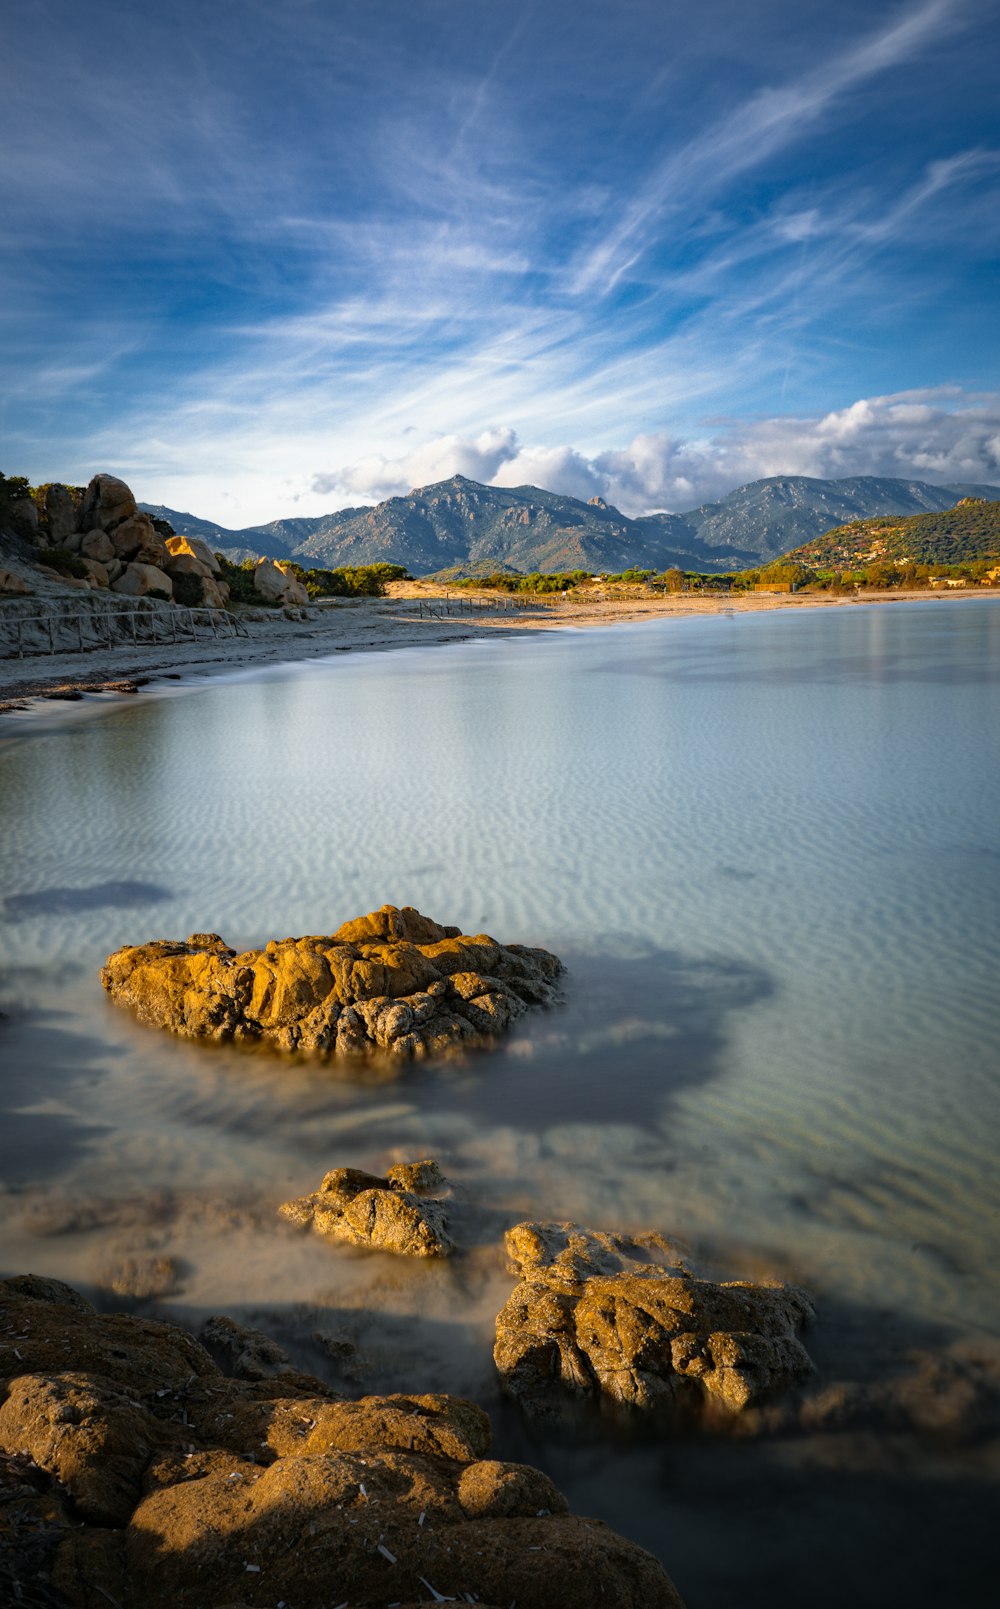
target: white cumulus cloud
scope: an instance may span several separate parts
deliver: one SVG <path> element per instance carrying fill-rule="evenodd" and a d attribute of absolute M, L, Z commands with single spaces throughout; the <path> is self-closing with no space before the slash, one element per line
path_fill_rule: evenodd
<path fill-rule="evenodd" d="M 489 428 L 473 439 L 441 434 L 395 459 L 376 455 L 313 477 L 311 491 L 350 501 L 372 502 L 460 474 L 495 486 L 533 485 L 586 500 L 598 494 L 632 516 L 656 510 L 681 511 L 721 497 L 743 483 L 779 474 L 835 479 L 869 475 L 926 481 L 1000 484 L 1000 394 L 971 398 L 955 387 L 859 399 L 842 408 L 813 416 L 778 416 L 717 424 L 713 433 L 685 439 L 669 432 L 638 433 L 627 445 L 587 451 L 568 445 L 522 444 L 511 426 Z"/>

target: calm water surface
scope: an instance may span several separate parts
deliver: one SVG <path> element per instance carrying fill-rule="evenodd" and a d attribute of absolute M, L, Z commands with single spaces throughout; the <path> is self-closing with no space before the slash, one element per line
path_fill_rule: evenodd
<path fill-rule="evenodd" d="M 491 1369 L 492 1320 L 512 1286 L 496 1246 L 503 1227 L 526 1214 L 669 1231 L 717 1274 L 792 1277 L 815 1292 L 822 1317 L 808 1341 L 824 1380 L 875 1379 L 903 1368 L 910 1347 L 994 1349 L 1000 1329 L 997 1277 L 1000 906 L 996 717 L 1000 679 L 1000 606 L 992 599 L 935 601 L 689 620 L 313 661 L 7 724 L 0 748 L 3 867 L 2 1181 L 5 1268 L 55 1273 L 113 1304 L 108 1285 L 128 1257 L 176 1258 L 176 1289 L 150 1310 L 191 1322 L 223 1309 L 272 1329 L 315 1371 L 325 1366 L 309 1337 L 335 1333 L 356 1343 L 359 1386 L 464 1390 L 492 1408 L 502 1453 L 546 1464 L 572 1500 L 660 1553 L 693 1609 L 733 1604 L 990 1602 L 988 1491 L 996 1472 L 971 1427 L 933 1439 L 820 1435 L 679 1442 L 609 1430 L 567 1442 L 538 1437 L 499 1401 Z M 386 901 L 412 904 L 441 921 L 555 949 L 570 967 L 566 1007 L 529 1018 L 506 1049 L 460 1066 L 420 1067 L 393 1081 L 161 1038 L 107 1002 L 95 974 L 119 944 L 214 929 L 237 947 L 291 934 L 322 933 Z M 325 1169 L 434 1154 L 477 1210 L 477 1247 L 446 1268 L 410 1267 L 292 1236 L 274 1216 L 277 1202 L 316 1186 Z"/>

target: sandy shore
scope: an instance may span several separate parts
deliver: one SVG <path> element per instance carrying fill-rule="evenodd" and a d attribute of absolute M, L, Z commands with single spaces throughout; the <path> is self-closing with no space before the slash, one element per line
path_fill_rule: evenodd
<path fill-rule="evenodd" d="M 479 609 L 481 595 L 475 595 L 474 612 L 469 612 L 470 594 L 447 591 L 431 583 L 393 583 L 387 598 L 375 600 L 340 600 L 310 608 L 308 620 L 289 620 L 277 611 L 273 618 L 248 620 L 245 636 L 185 643 L 145 645 L 0 659 L 0 715 L 31 710 L 39 701 L 77 699 L 89 694 L 129 694 L 154 681 L 224 674 L 250 665 L 285 663 L 326 656 L 335 652 L 374 651 L 461 641 L 498 632 L 513 635 L 570 627 L 579 629 L 655 619 L 753 613 L 765 610 L 851 607 L 859 603 L 886 603 L 942 597 L 937 593 L 876 592 L 844 596 L 824 594 L 672 595 L 656 598 L 579 599 L 574 596 L 535 602 L 524 608 L 499 607 Z"/>

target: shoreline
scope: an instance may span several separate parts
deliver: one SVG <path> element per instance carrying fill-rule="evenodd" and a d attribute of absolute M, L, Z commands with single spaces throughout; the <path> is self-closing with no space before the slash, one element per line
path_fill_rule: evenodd
<path fill-rule="evenodd" d="M 679 595 L 653 599 L 575 600 L 571 597 L 517 609 L 421 616 L 419 607 L 438 604 L 459 611 L 471 598 L 428 583 L 392 583 L 388 597 L 376 600 L 356 600 L 311 608 L 308 620 L 290 620 L 278 612 L 273 619 L 248 621 L 251 636 L 151 645 L 144 649 L 128 646 L 0 660 L 0 715 L 42 714 L 51 703 L 76 702 L 93 695 L 126 697 L 158 681 L 214 677 L 258 665 L 292 664 L 341 652 L 375 652 L 482 639 L 495 632 L 519 636 L 529 632 L 603 627 L 669 618 L 686 619 L 790 609 L 822 609 L 982 596 L 979 592 L 878 591 L 833 597 L 825 594 Z"/>

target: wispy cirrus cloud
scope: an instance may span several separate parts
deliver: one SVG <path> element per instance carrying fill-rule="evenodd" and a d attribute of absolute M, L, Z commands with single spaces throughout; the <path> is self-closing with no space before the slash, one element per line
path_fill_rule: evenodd
<path fill-rule="evenodd" d="M 945 30 L 957 26 L 963 7 L 958 0 L 927 0 L 915 9 L 903 10 L 889 23 L 791 82 L 762 88 L 679 149 L 672 149 L 631 199 L 612 229 L 582 253 L 572 275 L 576 292 L 610 292 L 651 243 L 659 239 L 668 215 L 704 205 L 707 198 L 724 190 L 734 178 L 771 157 L 821 120 L 841 97 L 880 74 L 903 64 Z"/>
<path fill-rule="evenodd" d="M 9 155 L 0 159 L 3 384 L 0 411 L 8 466 L 42 478 L 82 478 L 99 465 L 128 473 L 149 497 L 242 523 L 371 498 L 455 471 L 619 496 L 687 501 L 778 456 L 785 429 L 787 465 L 822 459 L 812 429 L 855 397 L 895 395 L 955 378 L 971 391 L 989 382 L 987 265 L 995 242 L 997 158 L 986 136 L 991 79 L 983 62 L 998 0 L 850 0 L 807 16 L 793 0 L 768 0 L 758 9 L 720 0 L 683 19 L 651 0 L 631 0 L 621 19 L 594 8 L 506 3 L 474 15 L 455 0 L 437 0 L 417 21 L 404 0 L 377 0 L 348 14 L 285 0 L 222 0 L 209 12 L 178 0 L 122 29 L 114 0 L 94 0 L 85 17 L 66 0 L 15 0 L 27 23 L 13 34 L 9 93 L 0 108 Z M 51 93 L 39 118 L 31 63 L 45 58 Z"/>

